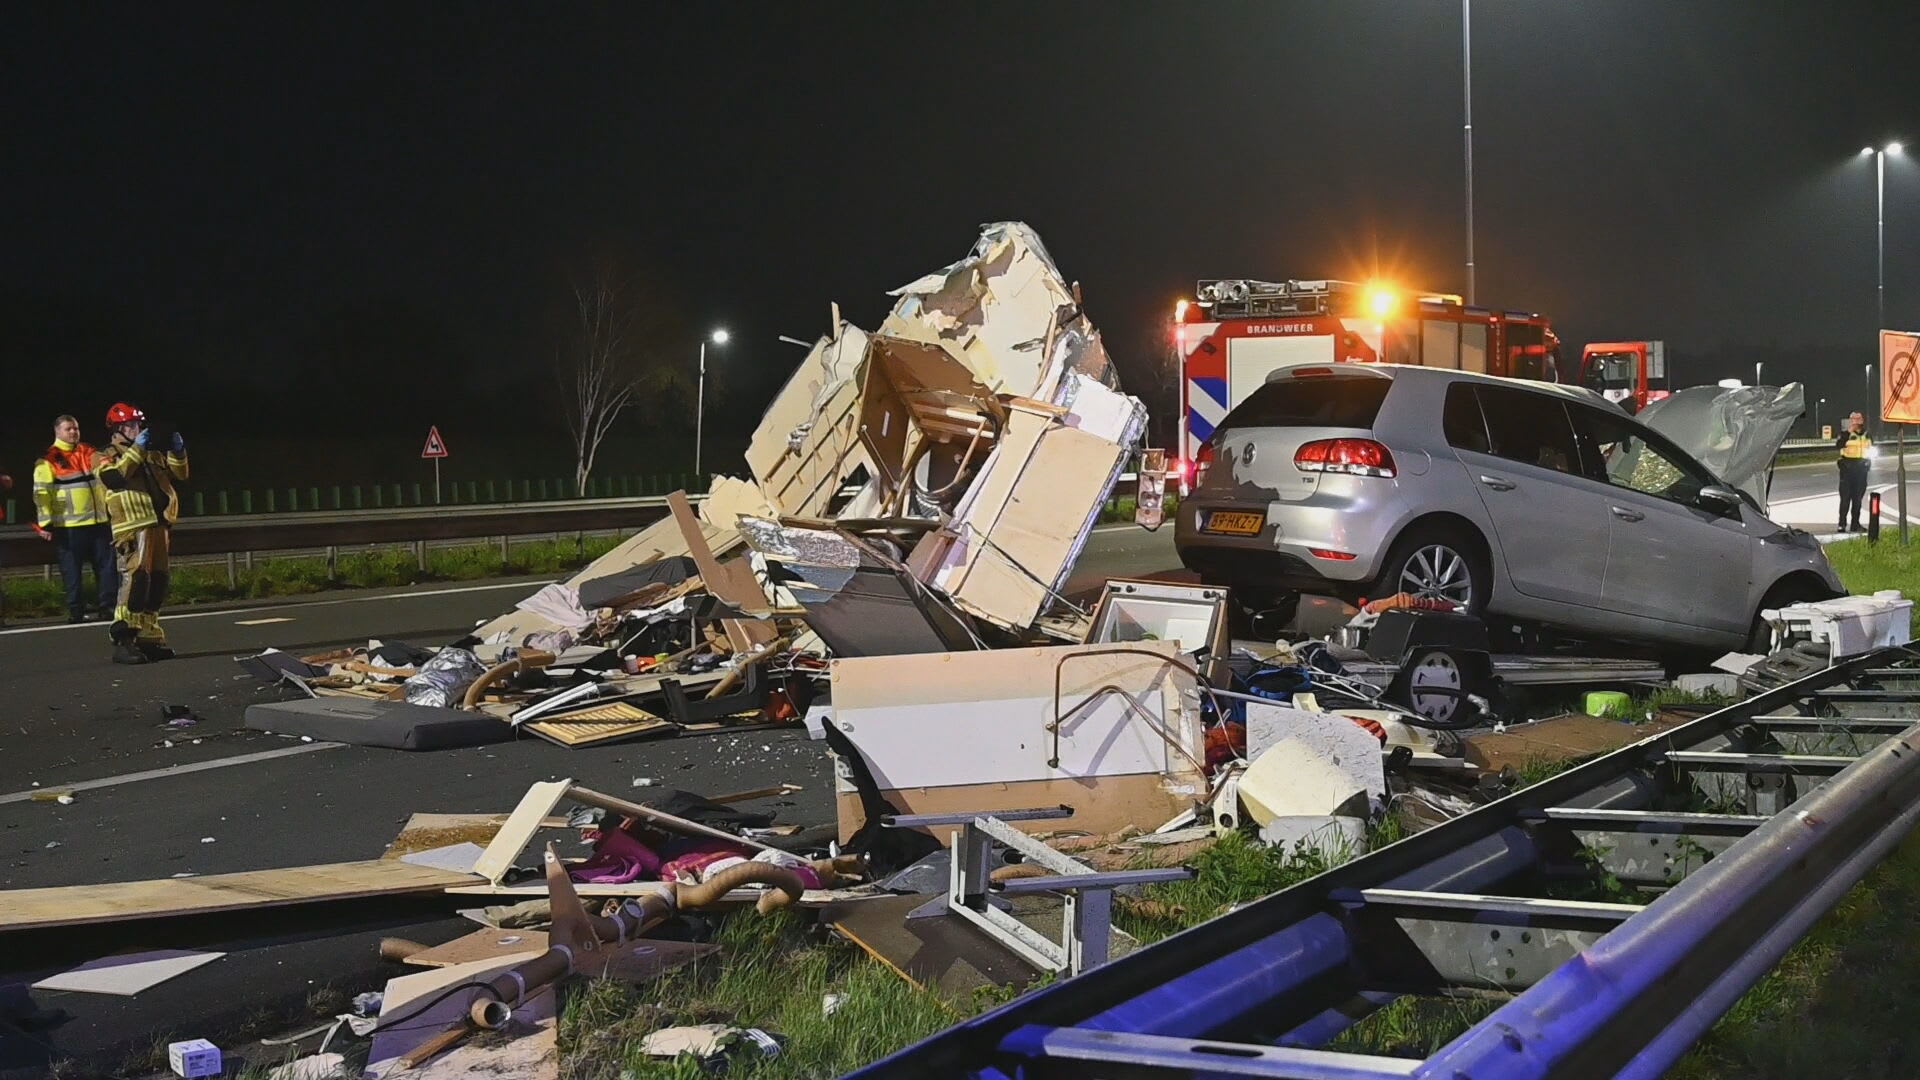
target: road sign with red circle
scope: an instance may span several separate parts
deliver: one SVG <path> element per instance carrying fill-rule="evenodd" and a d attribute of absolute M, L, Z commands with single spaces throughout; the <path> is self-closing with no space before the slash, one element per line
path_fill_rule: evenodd
<path fill-rule="evenodd" d="M 1880 363 L 1882 387 L 1881 415 L 1884 421 L 1896 423 L 1920 423 L 1920 334 L 1882 330 L 1880 336 Z"/>

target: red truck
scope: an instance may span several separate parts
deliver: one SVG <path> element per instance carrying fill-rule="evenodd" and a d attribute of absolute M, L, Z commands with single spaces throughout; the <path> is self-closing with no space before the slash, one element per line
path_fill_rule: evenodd
<path fill-rule="evenodd" d="M 1671 389 L 1663 341 L 1590 342 L 1582 351 L 1578 380 L 1578 384 L 1599 393 L 1632 413 L 1637 413 L 1650 403 L 1669 396 Z"/>

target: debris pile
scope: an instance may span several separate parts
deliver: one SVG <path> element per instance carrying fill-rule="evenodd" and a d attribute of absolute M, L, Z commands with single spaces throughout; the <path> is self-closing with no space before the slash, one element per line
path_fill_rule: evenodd
<path fill-rule="evenodd" d="M 323 738 L 421 748 L 482 742 L 522 732 L 575 748 L 652 734 L 800 720 L 826 674 L 826 660 L 1030 645 L 1050 633 L 1078 641 L 1079 628 L 1045 619 L 1146 424 L 1143 403 L 1118 391 L 1116 372 L 1077 296 L 1028 226 L 1002 222 L 986 228 L 968 257 L 896 290 L 897 304 L 878 332 L 866 332 L 836 317 L 765 413 L 745 456 L 751 480 L 717 476 L 697 509 L 684 493 L 669 497 L 670 514 L 564 582 L 548 586 L 454 645 L 431 654 L 383 644 L 294 660 L 279 653 L 248 658 L 257 673 L 296 683 L 310 694 L 483 715 L 505 724 L 496 729 L 414 709 L 342 710 L 309 703 L 261 705 L 249 712 L 250 727 Z"/>

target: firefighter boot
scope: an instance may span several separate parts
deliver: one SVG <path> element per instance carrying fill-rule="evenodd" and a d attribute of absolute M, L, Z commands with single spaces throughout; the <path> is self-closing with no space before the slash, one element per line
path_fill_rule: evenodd
<path fill-rule="evenodd" d="M 115 621 L 110 630 L 110 637 L 115 647 L 113 662 L 123 664 L 143 664 L 148 662 L 148 658 L 136 643 L 136 630 L 125 621 Z"/>
<path fill-rule="evenodd" d="M 160 618 L 157 612 L 141 612 L 133 614 L 131 620 L 137 648 L 148 661 L 156 662 L 172 659 L 176 653 L 167 645 L 166 637 L 160 625 Z"/>

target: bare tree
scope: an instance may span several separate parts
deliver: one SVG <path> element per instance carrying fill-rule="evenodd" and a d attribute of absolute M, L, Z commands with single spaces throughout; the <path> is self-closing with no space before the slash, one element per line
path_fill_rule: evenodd
<path fill-rule="evenodd" d="M 638 289 L 609 266 L 602 266 L 589 282 L 574 282 L 573 338 L 555 367 L 563 415 L 574 447 L 576 492 L 584 496 L 599 448 L 617 420 L 637 396 L 682 391 L 687 378 L 667 363 L 658 343 L 665 339 L 657 297 Z"/>

